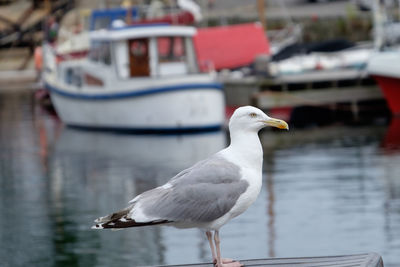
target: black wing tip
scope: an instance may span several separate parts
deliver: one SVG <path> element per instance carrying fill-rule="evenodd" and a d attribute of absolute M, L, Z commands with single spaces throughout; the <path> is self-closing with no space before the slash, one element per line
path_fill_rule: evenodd
<path fill-rule="evenodd" d="M 117 229 L 134 227 L 138 227 L 156 225 L 170 223 L 172 223 L 172 221 L 165 220 L 161 220 L 146 222 L 136 222 L 136 221 L 132 219 L 121 218 L 119 219 L 110 221 L 102 223 L 97 223 L 90 228 L 95 229 Z"/>
<path fill-rule="evenodd" d="M 103 229 L 105 228 L 101 225 L 103 224 L 96 224 L 92 226 L 91 229 Z"/>

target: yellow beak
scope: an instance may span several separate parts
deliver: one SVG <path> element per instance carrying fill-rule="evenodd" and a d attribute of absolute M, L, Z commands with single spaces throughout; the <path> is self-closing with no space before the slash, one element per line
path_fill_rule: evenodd
<path fill-rule="evenodd" d="M 289 126 L 288 125 L 285 121 L 278 119 L 270 118 L 270 119 L 263 121 L 265 123 L 270 126 L 279 128 L 280 129 L 284 129 L 289 130 Z"/>

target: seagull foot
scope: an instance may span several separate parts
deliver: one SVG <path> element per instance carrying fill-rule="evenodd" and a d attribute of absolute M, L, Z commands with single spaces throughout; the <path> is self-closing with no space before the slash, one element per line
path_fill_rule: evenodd
<path fill-rule="evenodd" d="M 237 261 L 232 261 L 234 262 L 227 263 L 223 263 L 219 265 L 217 264 L 214 266 L 219 267 L 243 267 L 244 265 Z"/>
<path fill-rule="evenodd" d="M 239 262 L 229 258 L 223 258 L 222 260 L 221 258 L 222 264 L 220 265 L 217 264 L 217 260 L 216 259 L 212 262 L 214 262 L 214 266 L 217 267 L 240 267 L 245 266 Z"/>
<path fill-rule="evenodd" d="M 230 263 L 234 262 L 234 260 L 229 258 L 223 258 L 221 259 L 222 263 Z M 214 259 L 213 262 L 215 266 L 217 263 L 217 259 Z"/>

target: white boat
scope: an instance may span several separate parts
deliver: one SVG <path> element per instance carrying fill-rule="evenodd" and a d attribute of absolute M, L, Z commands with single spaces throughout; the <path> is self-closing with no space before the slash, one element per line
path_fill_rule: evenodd
<path fill-rule="evenodd" d="M 366 43 L 367 44 L 360 44 L 356 46 L 332 52 L 314 52 L 295 55 L 286 59 L 271 62 L 270 64 L 271 74 L 276 76 L 283 75 L 293 75 L 307 73 L 315 71 L 349 70 L 362 70 L 366 67 L 367 62 L 373 51 L 372 46 Z"/>
<path fill-rule="evenodd" d="M 185 26 L 176 26 L 165 24 L 144 24 L 127 26 L 121 21 L 116 21 L 111 28 L 90 32 L 90 45 L 89 57 L 58 62 L 54 47 L 45 44 L 43 49 L 44 67 L 43 78 L 57 112 L 62 121 L 68 125 L 78 127 L 101 129 L 144 131 L 183 131 L 212 130 L 221 128 L 225 121 L 225 107 L 223 87 L 217 82 L 215 72 L 200 73 L 192 38 L 196 33 L 196 28 Z"/>

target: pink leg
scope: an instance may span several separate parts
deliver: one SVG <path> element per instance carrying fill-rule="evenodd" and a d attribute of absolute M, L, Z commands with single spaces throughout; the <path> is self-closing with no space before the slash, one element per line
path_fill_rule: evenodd
<path fill-rule="evenodd" d="M 216 256 L 214 244 L 212 238 L 212 233 L 210 231 L 206 231 L 207 238 L 209 242 L 209 244 L 212 254 L 213 259 L 213 263 L 216 264 L 217 262 L 217 256 Z M 234 261 L 231 259 L 226 258 L 222 258 L 222 263 L 230 263 Z"/>
<path fill-rule="evenodd" d="M 244 265 L 239 262 L 237 261 L 233 261 L 232 259 L 223 259 L 221 258 L 220 243 L 219 232 L 217 229 L 214 233 L 214 240 L 216 248 L 216 252 L 217 256 L 216 267 L 241 267 Z"/>
<path fill-rule="evenodd" d="M 209 242 L 209 244 L 212 254 L 214 264 L 215 264 L 217 259 L 215 251 L 215 249 L 212 239 L 212 233 L 210 231 L 206 231 L 206 235 Z"/>

